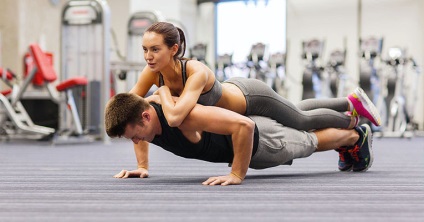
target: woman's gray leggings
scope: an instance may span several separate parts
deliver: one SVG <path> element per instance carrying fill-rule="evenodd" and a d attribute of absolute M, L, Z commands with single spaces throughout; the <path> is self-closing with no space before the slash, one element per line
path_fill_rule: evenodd
<path fill-rule="evenodd" d="M 308 99 L 302 101 L 296 106 L 288 100 L 278 94 L 262 81 L 255 79 L 239 77 L 235 77 L 227 80 L 225 83 L 230 83 L 238 86 L 245 96 L 246 100 L 246 116 L 252 115 L 265 116 L 273 119 L 285 126 L 301 130 L 308 130 L 328 128 L 348 128 L 352 118 L 342 113 L 343 112 L 348 111 L 348 102 L 346 98 L 318 99 Z"/>

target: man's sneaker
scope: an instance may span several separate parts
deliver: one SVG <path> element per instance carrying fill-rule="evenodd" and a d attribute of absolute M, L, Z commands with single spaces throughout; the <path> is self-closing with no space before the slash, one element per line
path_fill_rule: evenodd
<path fill-rule="evenodd" d="M 339 154 L 338 169 L 341 171 L 348 171 L 352 170 L 353 164 L 353 160 L 349 152 L 348 151 L 349 148 L 345 147 L 339 147 L 341 148 L 337 148 L 336 150 Z"/>
<path fill-rule="evenodd" d="M 372 142 L 372 134 L 370 126 L 366 124 L 362 124 L 361 126 L 355 128 L 355 129 L 359 134 L 359 138 L 358 142 L 354 145 L 352 149 L 348 149 L 348 151 L 352 158 L 353 162 L 353 171 L 358 172 L 364 172 L 368 170 L 371 166 L 373 161 Z"/>
<path fill-rule="evenodd" d="M 377 109 L 373 103 L 371 101 L 366 94 L 361 88 L 357 87 L 349 96 L 348 94 L 348 98 L 351 102 L 354 108 L 351 115 L 355 116 L 359 115 L 364 117 L 371 121 L 374 125 L 379 126 L 381 125 L 381 118 L 379 113 Z"/>

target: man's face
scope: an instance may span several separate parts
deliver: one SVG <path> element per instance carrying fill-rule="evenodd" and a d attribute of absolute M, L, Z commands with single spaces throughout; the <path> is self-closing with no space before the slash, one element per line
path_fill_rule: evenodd
<path fill-rule="evenodd" d="M 132 140 L 134 144 L 138 144 L 140 140 L 141 141 L 151 142 L 154 138 L 155 134 L 152 128 L 149 123 L 150 122 L 144 121 L 144 126 L 142 126 L 138 124 L 127 124 L 123 137 Z"/>

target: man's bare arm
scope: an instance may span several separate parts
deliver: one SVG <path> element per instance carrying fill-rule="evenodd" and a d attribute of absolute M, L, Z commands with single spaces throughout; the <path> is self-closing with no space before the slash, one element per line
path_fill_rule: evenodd
<path fill-rule="evenodd" d="M 247 172 L 250 162 L 252 153 L 254 130 L 255 123 L 250 119 L 232 111 L 217 107 L 209 106 L 196 105 L 186 118 L 179 128 L 182 130 L 201 131 L 205 131 L 218 134 L 227 135 L 231 135 L 233 144 L 234 157 L 232 165 L 232 170 L 229 175 L 218 177 L 212 177 L 203 184 L 207 185 L 214 185 L 219 184 L 223 185 L 238 184 L 243 180 Z"/>
<path fill-rule="evenodd" d="M 148 171 L 149 164 L 148 159 L 149 144 L 147 142 L 141 141 L 137 144 L 134 144 L 134 150 L 137 162 L 137 169 L 135 170 L 121 170 L 121 172 L 113 176 L 116 178 L 123 178 L 136 177 L 145 178 L 149 176 Z"/>

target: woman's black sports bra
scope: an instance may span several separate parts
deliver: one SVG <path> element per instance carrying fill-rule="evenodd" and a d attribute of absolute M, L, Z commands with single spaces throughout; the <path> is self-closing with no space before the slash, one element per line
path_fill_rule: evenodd
<path fill-rule="evenodd" d="M 222 86 L 220 82 L 216 79 L 215 80 L 214 84 L 210 90 L 200 95 L 199 99 L 198 99 L 197 103 L 208 106 L 214 106 L 218 102 L 222 95 Z M 187 80 L 186 65 L 186 64 L 188 60 L 179 60 L 181 64 L 182 68 L 182 75 L 183 85 L 184 87 Z M 162 74 L 160 72 L 159 77 L 159 87 L 164 85 L 164 82 Z"/>

